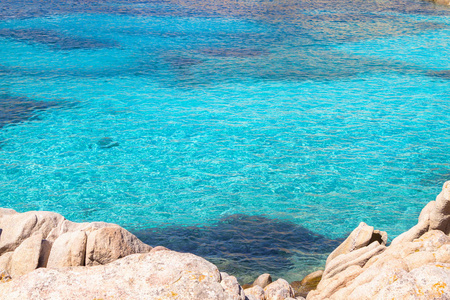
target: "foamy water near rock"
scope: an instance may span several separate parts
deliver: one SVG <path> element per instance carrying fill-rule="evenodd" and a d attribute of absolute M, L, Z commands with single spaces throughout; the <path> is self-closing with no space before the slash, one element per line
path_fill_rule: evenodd
<path fill-rule="evenodd" d="M 244 290 L 234 276 L 220 272 L 215 265 L 193 254 L 176 252 L 160 246 L 153 248 L 143 243 L 132 234 L 119 226 L 102 222 L 80 223 L 70 222 L 60 215 L 52 212 L 34 212 L 18 213 L 10 209 L 0 209 L 0 299 L 188 299 L 282 300 L 305 299 L 450 299 L 450 181 L 447 181 L 437 198 L 426 205 L 419 216 L 418 224 L 394 239 L 390 246 L 386 246 L 387 235 L 362 222 L 346 240 L 329 255 L 324 271 L 317 271 L 291 284 L 281 278 L 273 282 L 269 274 L 263 274 Z"/>

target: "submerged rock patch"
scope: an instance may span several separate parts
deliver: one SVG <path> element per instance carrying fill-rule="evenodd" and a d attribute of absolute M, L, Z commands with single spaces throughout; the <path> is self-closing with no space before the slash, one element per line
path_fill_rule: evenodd
<path fill-rule="evenodd" d="M 108 137 L 104 137 L 97 141 L 97 143 L 98 147 L 103 149 L 107 149 L 119 146 L 119 144 L 118 142 L 113 140 L 112 138 Z"/>
<path fill-rule="evenodd" d="M 205 48 L 198 51 L 202 54 L 210 56 L 219 57 L 234 57 L 239 58 L 250 57 L 254 57 L 258 56 L 267 55 L 268 51 L 260 49 L 256 49 L 236 48 Z"/>
<path fill-rule="evenodd" d="M 11 38 L 22 41 L 44 44 L 52 48 L 64 50 L 83 49 L 96 49 L 116 47 L 118 43 L 110 41 L 103 41 L 92 38 L 68 36 L 53 30 L 35 29 L 0 29 L 0 37 Z"/>
<path fill-rule="evenodd" d="M 0 128 L 1 128 L 9 124 L 13 124 L 22 122 L 28 120 L 36 118 L 36 112 L 44 110 L 50 108 L 54 108 L 61 107 L 62 102 L 54 101 L 37 101 L 24 97 L 13 96 L 8 94 L 0 94 Z"/>
<path fill-rule="evenodd" d="M 427 73 L 429 76 L 441 78 L 445 79 L 450 80 L 450 70 L 442 70 L 438 71 L 431 71 Z"/>
<path fill-rule="evenodd" d="M 210 226 L 195 227 L 175 226 L 143 230 L 133 233 L 146 243 L 162 245 L 176 251 L 189 252 L 206 258 L 218 265 L 221 270 L 234 275 L 244 282 L 249 277 L 258 275 L 262 273 L 269 273 L 273 274 L 293 267 L 293 261 L 298 253 L 311 253 L 319 255 L 331 252 L 343 240 L 334 240 L 326 238 L 292 222 L 270 219 L 263 216 L 253 216 L 237 214 L 222 219 Z"/>

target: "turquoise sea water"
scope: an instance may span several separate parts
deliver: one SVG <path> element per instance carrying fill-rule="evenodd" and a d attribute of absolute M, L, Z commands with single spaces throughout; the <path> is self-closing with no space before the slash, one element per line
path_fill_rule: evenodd
<path fill-rule="evenodd" d="M 0 1 L 0 205 L 21 211 L 34 210 L 56 211 L 73 221 L 105 221 L 120 224 L 153 246 L 161 244 L 173 249 L 197 253 L 217 263 L 222 270 L 235 274 L 244 282 L 265 271 L 294 281 L 320 267 L 333 247 L 362 221 L 387 232 L 391 239 L 416 223 L 421 208 L 438 194 L 443 183 L 450 176 L 450 9 L 421 1 L 372 2 L 245 1 L 97 1 L 52 1 Z"/>

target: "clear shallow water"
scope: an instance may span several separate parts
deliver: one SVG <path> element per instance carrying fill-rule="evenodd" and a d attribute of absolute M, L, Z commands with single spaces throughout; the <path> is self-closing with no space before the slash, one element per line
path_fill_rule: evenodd
<path fill-rule="evenodd" d="M 294 281 L 319 267 L 338 241 L 362 221 L 387 232 L 392 238 L 415 224 L 421 208 L 438 194 L 442 183 L 450 177 L 450 103 L 449 10 L 426 2 L 347 2 L 331 7 L 328 2 L 217 2 L 101 1 L 95 4 L 82 2 L 41 3 L 0 1 L 3 8 L 0 21 L 0 196 L 1 206 L 22 210 L 54 210 L 75 221 L 101 220 L 121 224 L 152 245 L 163 244 L 173 249 L 198 253 L 219 264 L 220 269 L 237 275 L 244 282 L 265 271 Z"/>

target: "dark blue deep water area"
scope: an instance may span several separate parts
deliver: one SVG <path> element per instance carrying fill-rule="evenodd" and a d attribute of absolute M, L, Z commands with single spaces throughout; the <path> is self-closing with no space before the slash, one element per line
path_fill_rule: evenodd
<path fill-rule="evenodd" d="M 419 0 L 333 0 L 203 0 L 65 0 L 0 0 L 0 206 L 20 211 L 37 210 L 55 211 L 74 221 L 107 221 L 123 226 L 154 247 L 158 245 L 203 256 L 246 283 L 265 272 L 291 280 L 299 280 L 308 273 L 322 267 L 328 254 L 362 221 L 388 233 L 390 240 L 415 224 L 421 208 L 438 194 L 444 181 L 450 179 L 450 8 Z"/>

